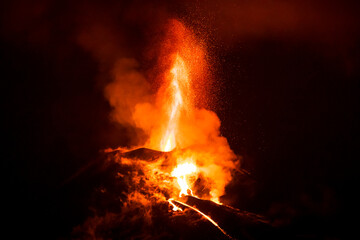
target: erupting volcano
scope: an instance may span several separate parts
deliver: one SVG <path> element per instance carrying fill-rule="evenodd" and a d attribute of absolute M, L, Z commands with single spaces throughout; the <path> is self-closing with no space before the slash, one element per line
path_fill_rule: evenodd
<path fill-rule="evenodd" d="M 301 1 L 261 1 L 215 0 L 207 1 L 121 0 L 41 1 L 1 0 L 0 28 L 2 79 L 2 136 L 3 140 L 2 171 L 4 176 L 5 226 L 3 235 L 13 239 L 60 239 L 153 240 L 286 239 L 352 239 L 356 205 L 354 197 L 358 175 L 356 166 L 359 113 L 360 37 L 360 1 Z"/>
<path fill-rule="evenodd" d="M 220 136 L 220 121 L 214 112 L 206 109 L 201 106 L 206 96 L 205 85 L 209 83 L 209 69 L 206 59 L 206 48 L 180 21 L 172 20 L 168 25 L 158 58 L 159 72 L 157 80 L 160 86 L 155 94 L 151 95 L 146 102 L 137 102 L 133 108 L 132 117 L 135 126 L 141 129 L 148 135 L 148 139 L 143 146 L 137 146 L 133 148 L 146 148 L 168 153 L 166 160 L 161 157 L 152 162 L 152 170 L 157 169 L 159 173 L 168 175 L 168 180 L 161 182 L 152 182 L 160 187 L 166 183 L 166 187 L 162 188 L 172 197 L 186 195 L 192 195 L 219 202 L 219 197 L 223 195 L 225 186 L 231 179 L 231 172 L 239 167 L 239 163 L 224 137 Z M 132 163 L 132 161 L 119 156 L 119 163 Z M 110 84 L 107 90 L 116 96 L 117 92 L 110 89 L 115 85 Z M 114 114 L 118 110 L 115 105 Z M 151 177 L 154 173 L 148 173 Z"/>
<path fill-rule="evenodd" d="M 131 117 L 126 121 L 142 131 L 147 139 L 143 139 L 144 144 L 129 148 L 106 149 L 107 158 L 116 173 L 116 181 L 126 186 L 120 197 L 122 215 L 129 214 L 130 221 L 134 221 L 135 215 L 142 215 L 148 225 L 152 224 L 154 220 L 155 209 L 164 208 L 164 204 L 168 204 L 168 217 L 187 216 L 191 210 L 215 226 L 224 238 L 232 238 L 221 226 L 224 222 L 248 219 L 248 222 L 260 221 L 259 218 L 221 204 L 221 198 L 225 193 L 225 188 L 232 178 L 232 174 L 240 172 L 240 164 L 239 157 L 232 152 L 226 139 L 220 133 L 220 120 L 214 112 L 205 108 L 205 102 L 209 103 L 206 90 L 211 82 L 211 70 L 207 61 L 207 54 L 204 42 L 197 39 L 194 34 L 179 21 L 173 20 L 168 23 L 158 52 L 156 74 L 152 82 L 156 82 L 158 86 L 152 94 L 142 91 L 134 94 L 130 108 Z M 123 75 L 117 74 L 115 69 L 115 79 L 105 89 L 108 98 L 113 107 L 113 119 L 121 119 L 123 95 L 118 91 L 117 78 L 124 79 Z M 124 76 L 132 80 L 140 74 L 136 72 L 131 72 Z M 102 194 L 110 190 L 101 189 Z M 127 60 L 119 63 L 126 64 Z M 216 220 L 222 221 L 220 225 Z M 114 162 L 117 167 L 113 167 Z"/>

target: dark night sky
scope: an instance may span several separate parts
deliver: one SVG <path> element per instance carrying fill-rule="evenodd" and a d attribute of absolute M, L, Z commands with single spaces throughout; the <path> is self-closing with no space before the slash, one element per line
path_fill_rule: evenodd
<path fill-rule="evenodd" d="M 210 51 L 216 61 L 214 68 L 218 89 L 218 102 L 215 109 L 222 122 L 222 133 L 228 140 L 235 153 L 243 156 L 245 168 L 251 172 L 256 182 L 253 190 L 243 193 L 236 182 L 229 187 L 229 198 L 235 207 L 278 217 L 283 221 L 290 219 L 295 232 L 300 227 L 309 233 L 338 236 L 348 220 L 357 172 L 354 165 L 357 155 L 358 87 L 360 39 L 358 11 L 360 6 L 354 2 L 331 1 L 214 1 L 193 3 L 189 1 L 169 3 L 162 1 L 111 1 L 105 4 L 100 1 L 80 1 L 76 4 L 71 1 L 11 1 L 1 3 L 1 70 L 3 146 L 2 169 L 5 174 L 3 197 L 10 202 L 3 207 L 10 211 L 8 223 L 16 229 L 12 233 L 16 235 L 29 226 L 29 234 L 42 234 L 53 237 L 67 236 L 73 227 L 81 223 L 86 215 L 87 197 L 93 183 L 79 180 L 74 182 L 67 180 L 76 172 L 97 158 L 99 150 L 109 147 L 126 146 L 134 130 L 109 121 L 110 107 L 103 95 L 103 87 L 110 80 L 106 73 L 106 63 L 99 61 L 84 43 L 79 40 L 79 35 L 98 25 L 104 30 L 97 39 L 104 45 L 111 35 L 109 44 L 120 45 L 116 48 L 124 57 L 133 57 L 142 63 L 144 50 L 152 37 L 152 31 L 168 17 L 179 17 L 195 28 L 201 27 L 210 43 Z M 112 37 L 114 29 L 119 31 Z"/>

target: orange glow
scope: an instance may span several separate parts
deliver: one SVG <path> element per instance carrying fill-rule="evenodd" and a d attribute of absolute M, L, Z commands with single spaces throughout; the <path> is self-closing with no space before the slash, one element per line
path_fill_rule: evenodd
<path fill-rule="evenodd" d="M 177 177 L 177 181 L 179 186 L 181 190 L 179 196 L 180 197 L 183 195 L 193 195 L 186 178 L 186 176 L 196 172 L 197 171 L 197 167 L 194 164 L 190 163 L 183 163 L 183 164 L 176 165 L 178 166 L 172 171 L 171 175 L 175 177 Z"/>
<path fill-rule="evenodd" d="M 173 209 L 171 210 L 176 211 L 183 211 L 180 207 L 176 206 L 173 202 L 173 201 L 172 197 L 171 199 L 168 199 L 168 202 L 171 203 L 169 204 L 173 206 Z"/>
<path fill-rule="evenodd" d="M 160 150 L 167 152 L 173 150 L 176 146 L 176 140 L 175 136 L 178 130 L 178 123 L 181 111 L 186 107 L 184 103 L 184 96 L 186 91 L 189 91 L 189 81 L 188 72 L 185 64 L 182 58 L 177 54 L 175 58 L 175 62 L 173 67 L 170 72 L 171 76 L 171 83 L 169 84 L 168 89 L 170 96 L 169 102 L 170 102 L 167 112 L 168 118 L 167 128 L 161 140 L 160 145 Z"/>
<path fill-rule="evenodd" d="M 216 227 L 226 236 L 230 239 L 232 239 L 232 237 L 226 233 L 226 231 L 221 228 L 211 217 L 205 214 L 198 209 L 187 204 L 173 199 L 169 199 L 168 202 L 174 207 L 173 209 L 174 211 L 178 211 L 178 210 L 182 211 L 182 209 L 176 206 L 173 202 L 174 200 L 177 203 L 189 208 L 197 212 L 204 217 L 211 223 Z"/>
<path fill-rule="evenodd" d="M 166 152 L 166 156 L 159 157 L 151 160 L 151 162 L 140 159 L 134 160 L 119 156 L 119 163 L 133 166 L 137 169 L 141 170 L 141 174 L 133 174 L 132 179 L 132 184 L 136 184 L 131 200 L 137 199 L 142 205 L 148 205 L 153 201 L 163 201 L 170 197 L 175 199 L 184 195 L 190 195 L 220 203 L 220 198 L 225 192 L 225 187 L 232 179 L 232 171 L 239 167 L 236 155 L 232 152 L 226 139 L 220 133 L 220 121 L 215 112 L 205 109 L 204 100 L 207 96 L 206 85 L 210 83 L 209 65 L 207 61 L 207 54 L 204 42 L 196 38 L 194 34 L 180 22 L 172 19 L 168 24 L 166 32 L 157 52 L 157 64 L 155 80 L 159 85 L 155 94 L 144 94 L 149 87 L 141 85 L 133 90 L 139 94 L 138 99 L 130 99 L 129 103 L 135 103 L 130 110 L 131 116 L 126 115 L 128 122 L 142 131 L 140 135 L 149 137 L 138 146 Z M 115 105 L 114 117 L 123 117 L 123 104 L 116 89 L 123 89 L 114 82 L 107 86 L 107 95 Z M 130 66 L 134 66 L 133 62 L 127 60 L 119 63 L 118 69 L 122 70 L 121 74 L 115 71 L 115 75 L 120 74 L 119 78 L 124 76 L 135 82 L 146 82 L 141 74 L 133 70 L 123 73 Z M 175 211 L 182 211 L 172 201 L 168 201 Z"/>

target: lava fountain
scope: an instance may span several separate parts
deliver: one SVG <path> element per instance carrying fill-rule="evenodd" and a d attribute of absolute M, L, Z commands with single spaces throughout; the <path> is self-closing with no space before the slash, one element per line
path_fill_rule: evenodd
<path fill-rule="evenodd" d="M 189 77 L 187 70 L 186 65 L 182 58 L 177 54 L 175 58 L 175 62 L 173 67 L 170 72 L 172 75 L 172 79 L 168 87 L 169 95 L 170 93 L 170 105 L 168 111 L 168 122 L 167 127 L 165 133 L 162 138 L 160 144 L 160 150 L 167 152 L 173 150 L 176 146 L 176 140 L 175 136 L 177 135 L 179 117 L 181 112 L 186 109 L 186 99 L 184 95 L 185 93 L 190 91 Z"/>

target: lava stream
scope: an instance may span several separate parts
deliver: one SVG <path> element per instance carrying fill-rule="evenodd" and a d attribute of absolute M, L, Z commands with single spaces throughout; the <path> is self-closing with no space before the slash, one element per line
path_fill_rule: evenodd
<path fill-rule="evenodd" d="M 234 239 L 229 235 L 227 234 L 225 230 L 224 230 L 212 219 L 207 215 L 202 212 L 198 209 L 187 204 L 171 198 L 172 199 L 168 199 L 168 201 L 173 207 L 173 211 L 179 211 L 177 210 L 183 211 L 182 209 L 176 206 L 173 202 L 177 202 L 175 203 L 182 205 L 191 209 L 197 212 L 207 219 L 210 222 L 216 227 L 226 236 L 230 239 Z"/>

